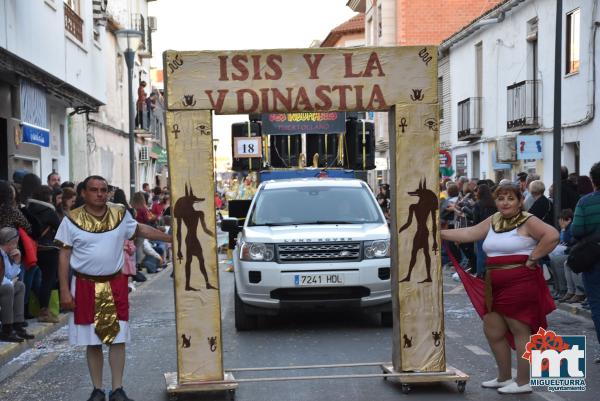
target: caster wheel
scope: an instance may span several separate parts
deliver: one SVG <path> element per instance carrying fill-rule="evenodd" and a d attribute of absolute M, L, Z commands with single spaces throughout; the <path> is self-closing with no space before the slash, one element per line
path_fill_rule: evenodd
<path fill-rule="evenodd" d="M 408 394 L 411 390 L 411 389 L 410 385 L 406 384 L 402 384 L 401 389 L 402 393 L 404 394 Z"/>
<path fill-rule="evenodd" d="M 464 381 L 458 381 L 457 384 L 457 388 L 459 393 L 464 393 L 466 386 L 466 382 Z"/>
<path fill-rule="evenodd" d="M 387 374 L 388 372 L 382 369 L 382 373 L 384 376 L 383 375 L 383 380 L 386 381 L 388 380 Z"/>
<path fill-rule="evenodd" d="M 235 390 L 233 389 L 231 390 L 227 390 L 227 396 L 226 398 L 231 401 L 235 400 Z"/>

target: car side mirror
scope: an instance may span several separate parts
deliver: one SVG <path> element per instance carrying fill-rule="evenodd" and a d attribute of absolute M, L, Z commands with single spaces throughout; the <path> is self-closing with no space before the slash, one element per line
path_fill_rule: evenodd
<path fill-rule="evenodd" d="M 231 233 L 236 234 L 242 230 L 242 228 L 238 226 L 238 221 L 240 221 L 236 218 L 224 218 L 221 222 L 221 229 L 223 232 L 227 232 Z"/>

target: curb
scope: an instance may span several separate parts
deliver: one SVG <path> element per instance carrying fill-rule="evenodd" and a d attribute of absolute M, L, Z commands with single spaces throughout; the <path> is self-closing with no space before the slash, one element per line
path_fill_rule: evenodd
<path fill-rule="evenodd" d="M 591 311 L 588 309 L 583 308 L 579 303 L 575 304 L 561 303 L 557 303 L 557 309 L 559 309 L 567 312 L 571 314 L 581 316 L 586 318 L 591 319 Z"/>
<path fill-rule="evenodd" d="M 0 366 L 4 365 L 13 358 L 27 350 L 35 347 L 37 343 L 41 341 L 46 337 L 58 330 L 68 323 L 69 317 L 69 313 L 62 313 L 58 315 L 59 322 L 51 324 L 47 323 L 40 323 L 33 319 L 26 320 L 30 324 L 27 328 L 28 333 L 35 335 L 35 339 L 27 340 L 21 343 L 0 342 Z M 146 282 L 140 283 L 136 283 L 136 291 L 130 293 L 129 298 L 135 297 L 138 291 L 144 288 L 146 284 L 150 283 L 167 271 L 170 271 L 171 263 L 169 263 L 167 267 L 161 271 L 155 274 L 145 274 L 148 278 Z"/>
<path fill-rule="evenodd" d="M 0 364 L 3 365 L 11 359 L 19 354 L 20 354 L 28 349 L 35 347 L 36 343 L 40 341 L 41 339 L 58 330 L 68 322 L 69 314 L 62 313 L 58 316 L 59 322 L 57 323 L 39 323 L 34 319 L 28 319 L 29 326 L 26 331 L 29 333 L 35 335 L 35 338 L 30 340 L 26 340 L 20 343 L 16 343 L 0 342 Z"/>

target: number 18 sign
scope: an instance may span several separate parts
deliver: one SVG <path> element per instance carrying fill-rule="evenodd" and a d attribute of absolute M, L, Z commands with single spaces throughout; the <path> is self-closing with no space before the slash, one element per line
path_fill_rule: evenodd
<path fill-rule="evenodd" d="M 262 150 L 261 137 L 252 137 L 246 138 L 242 137 L 234 138 L 234 158 L 258 158 L 262 157 Z"/>

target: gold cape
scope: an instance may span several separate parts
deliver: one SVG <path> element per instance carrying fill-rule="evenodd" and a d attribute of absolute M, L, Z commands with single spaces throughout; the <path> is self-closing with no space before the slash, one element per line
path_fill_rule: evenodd
<path fill-rule="evenodd" d="M 126 210 L 123 205 L 108 203 L 106 211 L 103 216 L 99 217 L 93 215 L 86 210 L 84 205 L 69 212 L 68 217 L 77 227 L 84 231 L 92 233 L 101 233 L 111 231 L 118 227 L 125 216 Z"/>

